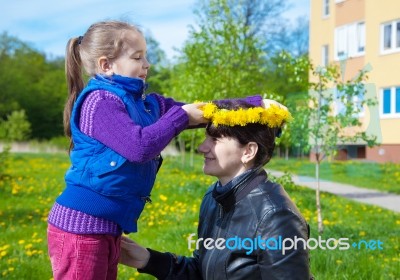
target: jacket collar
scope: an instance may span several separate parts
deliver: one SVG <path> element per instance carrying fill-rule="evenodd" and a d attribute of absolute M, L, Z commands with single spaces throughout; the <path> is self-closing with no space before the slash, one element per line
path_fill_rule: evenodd
<path fill-rule="evenodd" d="M 215 184 L 212 194 L 213 198 L 223 207 L 224 212 L 228 212 L 232 209 L 234 205 L 248 194 L 252 190 L 258 186 L 261 182 L 267 180 L 267 174 L 265 170 L 261 167 L 251 172 L 245 176 L 234 186 L 228 191 L 221 194 L 217 192 L 216 187 L 217 189 L 217 184 Z"/>
<path fill-rule="evenodd" d="M 98 75 L 95 75 L 94 79 L 110 85 L 118 87 L 123 89 L 130 93 L 136 98 L 143 98 L 144 93 L 147 88 L 148 84 L 143 80 L 139 78 L 132 78 L 114 74 L 112 76 L 108 76 L 102 75 L 96 74 Z"/>

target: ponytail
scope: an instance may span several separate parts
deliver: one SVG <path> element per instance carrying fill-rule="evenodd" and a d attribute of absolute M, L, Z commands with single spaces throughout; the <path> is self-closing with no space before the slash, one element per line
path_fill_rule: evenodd
<path fill-rule="evenodd" d="M 69 152 L 73 148 L 73 144 L 71 134 L 71 125 L 70 120 L 74 104 L 78 96 L 83 89 L 85 85 L 84 77 L 93 77 L 99 72 L 98 63 L 98 59 L 103 56 L 111 60 L 119 56 L 123 48 L 126 41 L 126 31 L 133 32 L 141 32 L 135 26 L 119 21 L 106 21 L 92 24 L 83 36 L 76 37 L 69 40 L 66 47 L 65 68 L 66 79 L 68 90 L 68 96 L 64 110 L 64 134 L 71 140 Z"/>
<path fill-rule="evenodd" d="M 79 93 L 83 90 L 84 86 L 84 81 L 82 75 L 82 65 L 79 47 L 81 39 L 79 38 L 73 38 L 68 41 L 66 49 L 65 68 L 66 79 L 68 90 L 68 97 L 64 109 L 63 121 L 64 127 L 64 132 L 66 136 L 70 139 L 70 145 L 69 150 L 70 152 L 73 146 L 71 136 L 71 128 L 70 119 L 73 107 Z"/>

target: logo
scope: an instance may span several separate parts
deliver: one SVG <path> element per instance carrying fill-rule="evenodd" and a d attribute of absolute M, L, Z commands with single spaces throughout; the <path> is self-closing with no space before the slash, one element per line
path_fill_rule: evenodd
<path fill-rule="evenodd" d="M 326 240 L 319 236 L 316 238 L 310 238 L 306 240 L 303 238 L 295 236 L 294 238 L 284 238 L 281 236 L 264 239 L 260 236 L 253 238 L 244 238 L 236 236 L 227 239 L 223 238 L 219 238 L 215 239 L 211 238 L 204 238 L 194 239 L 195 233 L 191 233 L 188 238 L 188 249 L 192 250 L 194 244 L 197 251 L 201 246 L 208 250 L 216 249 L 221 250 L 227 249 L 232 251 L 245 250 L 246 254 L 249 255 L 255 250 L 269 250 L 273 251 L 278 250 L 284 255 L 288 252 L 295 250 L 313 250 L 317 249 L 326 250 L 349 250 L 349 248 L 374 250 L 378 249 L 383 250 L 383 242 L 379 240 L 360 240 L 357 242 L 350 242 L 349 238 L 329 238 Z"/>

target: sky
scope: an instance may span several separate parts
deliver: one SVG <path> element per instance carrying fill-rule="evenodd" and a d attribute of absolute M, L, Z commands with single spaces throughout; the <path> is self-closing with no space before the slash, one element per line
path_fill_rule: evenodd
<path fill-rule="evenodd" d="M 145 33 L 150 32 L 153 38 L 160 43 L 160 48 L 166 52 L 168 58 L 172 59 L 177 53 L 174 49 L 181 48 L 188 35 L 188 25 L 195 25 L 195 17 L 193 11 L 196 0 L 119 0 L 115 1 L 107 0 L 66 0 L 62 1 L 46 0 L 15 0 L 11 1 L 0 0 L 2 15 L 0 19 L 0 33 L 7 32 L 8 36 L 13 36 L 24 42 L 28 43 L 37 50 L 44 53 L 50 57 L 64 56 L 66 43 L 70 38 L 79 36 L 84 34 L 86 30 L 92 23 L 103 20 L 126 20 L 140 26 Z M 309 0 L 288 0 L 291 6 L 283 16 L 289 19 L 295 19 L 300 16 L 309 16 Z"/>

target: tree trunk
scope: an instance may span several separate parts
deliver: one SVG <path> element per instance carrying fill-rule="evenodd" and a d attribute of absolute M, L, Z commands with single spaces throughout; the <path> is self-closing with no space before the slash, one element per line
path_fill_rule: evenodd
<path fill-rule="evenodd" d="M 320 163 L 318 156 L 317 155 L 316 168 L 316 179 L 317 183 L 316 194 L 316 202 L 317 214 L 318 230 L 319 234 L 322 234 L 324 229 L 323 226 L 322 213 L 320 199 L 320 179 L 319 175 Z"/>
<path fill-rule="evenodd" d="M 178 140 L 179 146 L 181 157 L 181 162 L 182 166 L 185 166 L 185 142 L 183 138 L 182 137 L 178 137 L 179 141 Z"/>
<path fill-rule="evenodd" d="M 195 136 L 195 132 L 196 131 L 192 130 L 191 138 L 190 149 L 190 167 L 193 167 L 194 165 L 194 153 L 195 147 L 194 149 Z"/>

